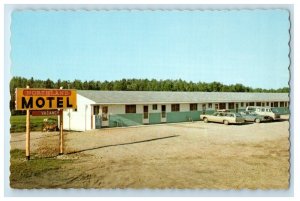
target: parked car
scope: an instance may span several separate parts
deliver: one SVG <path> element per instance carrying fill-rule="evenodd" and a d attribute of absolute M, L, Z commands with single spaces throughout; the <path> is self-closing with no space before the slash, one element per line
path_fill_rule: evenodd
<path fill-rule="evenodd" d="M 204 121 L 205 123 L 212 122 L 224 123 L 225 125 L 232 124 L 240 124 L 245 122 L 245 119 L 238 113 L 218 111 L 211 115 L 200 115 L 200 119 Z"/>
<path fill-rule="evenodd" d="M 248 111 L 244 111 L 246 112 L 240 112 L 240 113 L 245 120 L 245 121 L 252 122 L 260 123 L 261 122 L 271 121 L 271 118 L 269 116 L 265 116 L 257 114 L 254 112 Z"/>
<path fill-rule="evenodd" d="M 248 106 L 246 107 L 246 111 L 256 112 L 255 113 L 257 114 L 270 117 L 272 121 L 275 120 L 276 120 L 280 119 L 280 115 L 276 108 L 270 107 L 253 106 Z"/>

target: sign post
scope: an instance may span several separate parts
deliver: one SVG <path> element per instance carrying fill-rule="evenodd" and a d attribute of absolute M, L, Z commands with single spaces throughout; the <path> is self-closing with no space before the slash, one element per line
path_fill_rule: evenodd
<path fill-rule="evenodd" d="M 64 150 L 63 149 L 64 140 L 63 137 L 63 111 L 61 108 L 59 117 L 60 121 L 60 138 L 59 140 L 60 144 L 59 151 L 59 155 L 62 155 Z M 62 87 L 59 88 L 62 89 Z"/>
<path fill-rule="evenodd" d="M 29 160 L 30 160 L 30 112 L 27 108 L 26 113 L 26 159 Z M 26 87 L 29 88 L 29 86 Z"/>
<path fill-rule="evenodd" d="M 61 111 L 60 114 L 60 148 L 59 155 L 62 155 L 64 150 L 63 149 L 64 140 L 63 133 L 63 111 Z"/>

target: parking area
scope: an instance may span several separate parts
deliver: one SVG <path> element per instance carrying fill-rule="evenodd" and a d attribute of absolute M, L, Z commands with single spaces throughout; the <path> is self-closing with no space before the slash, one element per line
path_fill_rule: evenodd
<path fill-rule="evenodd" d="M 39 132 L 31 132 L 31 151 L 38 157 L 53 157 L 58 160 L 71 159 L 72 163 L 65 164 L 62 168 L 32 179 L 30 185 L 67 188 L 156 188 L 196 188 L 237 189 L 245 188 L 254 189 L 267 189 L 271 188 L 280 189 L 288 189 L 289 181 L 289 123 L 287 116 L 285 120 L 267 123 L 252 123 L 241 125 L 226 125 L 213 123 L 195 122 L 172 124 L 164 124 L 135 127 L 102 129 L 83 132 L 66 132 L 65 136 L 66 154 L 61 156 L 56 156 L 58 152 L 58 132 L 45 133 Z M 11 133 L 11 149 L 25 149 L 25 133 Z"/>

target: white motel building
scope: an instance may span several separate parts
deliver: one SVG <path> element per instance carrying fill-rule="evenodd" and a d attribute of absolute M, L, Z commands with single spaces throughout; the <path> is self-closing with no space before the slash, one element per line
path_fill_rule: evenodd
<path fill-rule="evenodd" d="M 198 121 L 200 120 L 200 114 L 210 114 L 219 109 L 226 109 L 237 112 L 245 110 L 247 106 L 268 106 L 278 108 L 281 114 L 289 114 L 289 93 L 255 93 L 233 92 L 182 92 L 150 91 L 106 91 L 84 90 L 77 90 L 77 109 L 68 109 L 64 110 L 63 115 L 64 129 L 68 129 L 78 131 L 82 131 L 94 129 L 99 129 L 109 127 L 119 127 L 134 126 L 146 124 L 153 124 Z"/>

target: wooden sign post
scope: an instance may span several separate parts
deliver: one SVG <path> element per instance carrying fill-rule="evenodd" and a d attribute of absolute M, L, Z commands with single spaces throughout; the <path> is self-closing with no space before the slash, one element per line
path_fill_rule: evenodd
<path fill-rule="evenodd" d="M 64 140 L 63 137 L 63 111 L 61 108 L 60 113 L 60 117 L 59 115 L 60 119 L 59 117 L 60 121 L 60 136 L 59 140 L 60 144 L 59 151 L 59 155 L 62 155 L 64 150 L 63 149 Z M 59 88 L 62 89 L 62 87 Z"/>
<path fill-rule="evenodd" d="M 63 151 L 64 143 L 63 128 L 63 113 L 61 110 L 60 117 L 60 150 L 59 155 L 62 155 L 64 150 Z"/>
<path fill-rule="evenodd" d="M 26 159 L 29 160 L 30 160 L 30 110 L 27 109 L 26 112 Z M 29 86 L 26 87 L 29 88 Z"/>

